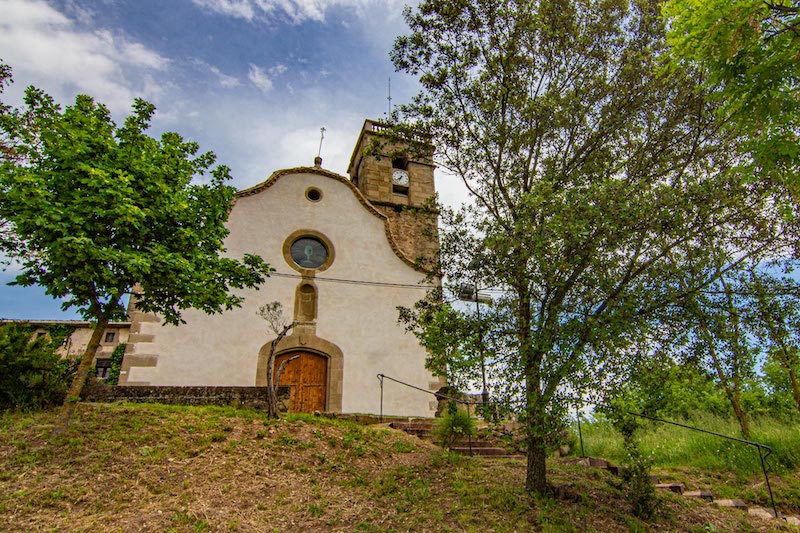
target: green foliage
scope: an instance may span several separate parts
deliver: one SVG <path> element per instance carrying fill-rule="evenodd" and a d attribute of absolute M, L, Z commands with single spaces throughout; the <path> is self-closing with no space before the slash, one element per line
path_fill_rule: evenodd
<path fill-rule="evenodd" d="M 652 465 L 652 459 L 641 452 L 636 436 L 639 425 L 637 419 L 628 412 L 629 403 L 619 401 L 608 405 L 605 412 L 614 427 L 621 435 L 626 457 L 624 462 L 625 467 L 620 473 L 621 485 L 631 506 L 631 511 L 634 516 L 647 520 L 653 517 L 656 510 L 657 502 L 655 487 L 650 477 L 650 469 Z"/>
<path fill-rule="evenodd" d="M 476 425 L 474 419 L 464 410 L 459 408 L 455 402 L 450 402 L 445 413 L 437 420 L 433 432 L 434 441 L 448 450 L 460 441 L 476 434 Z"/>
<path fill-rule="evenodd" d="M 691 64 L 702 69 L 711 98 L 723 103 L 721 112 L 745 137 L 744 149 L 752 161 L 749 170 L 766 178 L 771 173 L 790 182 L 796 192 L 800 155 L 797 126 L 800 121 L 800 97 L 798 92 L 800 35 L 797 30 L 800 19 L 800 6 L 792 0 L 670 0 L 665 3 L 663 12 L 670 25 L 668 42 L 672 46 L 672 64 Z"/>
<path fill-rule="evenodd" d="M 67 388 L 75 370 L 75 361 L 60 358 L 56 351 L 63 342 L 64 337 L 55 333 L 60 328 L 53 328 L 53 332 L 42 337 L 33 338 L 36 327 L 11 323 L 0 324 L 0 409 L 12 409 L 41 408 L 60 403 L 63 399 Z"/>
<path fill-rule="evenodd" d="M 105 383 L 112 385 L 117 385 L 126 347 L 126 343 L 119 343 L 114 349 L 110 357 L 110 367 L 108 375 L 105 380 Z"/>
<path fill-rule="evenodd" d="M 630 409 L 653 416 L 687 420 L 693 412 L 701 411 L 726 416 L 730 413 L 730 407 L 724 395 L 717 387 L 711 374 L 691 360 L 676 362 L 673 358 L 656 356 L 640 362 L 632 371 L 632 378 L 625 386 L 625 393 L 630 402 Z"/>
<path fill-rule="evenodd" d="M 730 170 L 739 162 L 737 133 L 722 129 L 715 101 L 706 99 L 696 71 L 678 67 L 666 75 L 661 66 L 668 47 L 659 2 L 588 2 L 568 0 L 473 0 L 461 2 L 426 0 L 406 13 L 411 33 L 397 38 L 392 55 L 395 66 L 418 77 L 422 90 L 413 102 L 400 108 L 394 134 L 407 139 L 424 139 L 436 146 L 435 163 L 459 176 L 473 195 L 474 206 L 460 211 L 442 210 L 441 261 L 446 286 L 401 317 L 433 345 L 431 367 L 437 371 L 460 371 L 472 382 L 482 351 L 473 349 L 476 330 L 482 333 L 492 394 L 522 416 L 528 435 L 530 463 L 525 486 L 542 493 L 546 490 L 545 442 L 567 399 L 566 390 L 593 391 L 623 381 L 631 353 L 641 350 L 647 339 L 682 301 L 713 283 L 732 264 L 749 257 L 792 253 L 788 242 L 779 240 L 783 191 Z M 463 283 L 500 289 L 479 330 L 468 326 L 471 317 L 446 303 Z M 718 263 L 714 250 L 725 251 Z"/>
<path fill-rule="evenodd" d="M 62 109 L 45 93 L 31 86 L 26 92 L 24 109 L 5 109 L 0 123 L 7 145 L 0 166 L 0 219 L 9 222 L 22 241 L 22 247 L 12 251 L 23 267 L 14 284 L 43 286 L 51 296 L 66 298 L 64 308 L 76 307 L 87 319 L 118 318 L 125 314 L 119 299 L 138 283 L 143 288 L 136 301 L 139 310 L 159 312 L 168 323 L 178 323 L 181 310 L 191 306 L 213 313 L 237 305 L 242 297 L 229 294 L 229 289 L 253 286 L 261 282 L 269 268 L 256 256 L 245 256 L 242 261 L 219 256 L 227 230 L 224 225 L 235 190 L 223 184 L 230 176 L 226 166 L 211 167 L 216 157 L 210 152 L 198 155 L 198 143 L 184 141 L 177 133 L 164 133 L 159 141 L 145 134 L 156 108 L 139 98 L 132 104 L 133 112 L 120 128 L 113 122 L 107 108 L 85 95 L 78 95 L 73 106 Z"/>
<path fill-rule="evenodd" d="M 240 305 L 244 297 L 232 290 L 259 286 L 272 269 L 259 257 L 248 254 L 239 259 L 224 256 L 223 240 L 229 234 L 225 224 L 236 191 L 225 183 L 230 177 L 228 167 L 216 166 L 213 152 L 198 154 L 199 146 L 170 131 L 155 139 L 146 134 L 156 107 L 138 98 L 133 102 L 131 115 L 119 126 L 113 122 L 109 110 L 86 95 L 77 95 L 74 104 L 63 109 L 44 91 L 30 86 L 25 93 L 25 106 L 17 109 L 0 103 L 0 220 L 14 238 L 0 240 L 1 251 L 19 262 L 22 268 L 12 284 L 41 286 L 53 298 L 64 298 L 63 309 L 76 308 L 86 319 L 95 321 L 100 332 L 111 319 L 124 317 L 123 296 L 130 293 L 139 311 L 158 313 L 166 323 L 178 324 L 183 310 L 194 307 L 207 313 L 217 313 Z M 76 402 L 83 386 L 100 336 L 95 335 L 84 353 L 67 399 Z M 66 403 L 59 431 L 66 431 L 71 411 Z M 10 78 L 10 70 L 4 66 L 0 76 L 0 90 Z"/>

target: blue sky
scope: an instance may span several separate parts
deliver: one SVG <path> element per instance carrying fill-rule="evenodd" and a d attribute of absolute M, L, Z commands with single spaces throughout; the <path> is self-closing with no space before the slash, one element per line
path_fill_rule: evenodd
<path fill-rule="evenodd" d="M 408 101 L 418 88 L 414 78 L 395 72 L 388 55 L 395 37 L 408 30 L 402 18 L 403 0 L 35 0 L 0 0 L 0 58 L 13 67 L 15 83 L 3 95 L 4 102 L 19 106 L 25 86 L 36 85 L 64 104 L 72 103 L 76 94 L 87 93 L 108 106 L 119 122 L 126 114 L 134 97 L 142 97 L 158 106 L 151 132 L 176 131 L 218 155 L 218 161 L 231 167 L 234 187 L 247 188 L 266 179 L 274 170 L 312 164 L 317 152 L 321 126 L 326 128 L 322 154 L 324 168 L 344 174 L 364 118 L 381 118 L 388 110 L 388 81 L 390 77 L 394 104 Z M 0 318 L 73 318 L 77 315 L 61 313 L 59 304 L 43 294 L 42 289 L 9 287 L 5 284 L 13 278 L 13 268 L 0 274 Z M 437 186 L 444 202 L 458 203 L 464 194 L 450 179 L 444 185 L 439 175 Z"/>

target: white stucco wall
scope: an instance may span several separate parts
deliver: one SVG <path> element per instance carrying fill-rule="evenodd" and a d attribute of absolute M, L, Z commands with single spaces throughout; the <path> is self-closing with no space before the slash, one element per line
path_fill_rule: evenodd
<path fill-rule="evenodd" d="M 434 378 L 424 369 L 425 353 L 414 336 L 397 323 L 397 306 L 410 306 L 425 295 L 425 289 L 346 283 L 326 280 L 345 280 L 416 285 L 424 279 L 424 275 L 403 262 L 392 249 L 385 233 L 384 221 L 366 208 L 348 185 L 330 177 L 309 172 L 281 176 L 269 187 L 252 196 L 239 197 L 231 213 L 228 224 L 231 232 L 226 242 L 228 256 L 240 257 L 245 253 L 259 254 L 280 273 L 298 277 L 271 277 L 260 290 L 243 291 L 246 299 L 242 307 L 214 317 L 192 310 L 184 312 L 185 325 L 175 327 L 152 323 L 142 323 L 141 335 L 154 335 L 153 343 L 137 343 L 136 352 L 158 354 L 156 367 L 132 367 L 126 380 L 154 385 L 255 385 L 258 352 L 271 337 L 265 322 L 256 315 L 257 308 L 267 302 L 281 301 L 288 321 L 293 317 L 295 290 L 300 281 L 299 274 L 284 259 L 282 248 L 287 237 L 298 230 L 312 230 L 324 234 L 334 246 L 335 258 L 329 269 L 317 273 L 315 280 L 318 290 L 317 336 L 338 346 L 344 354 L 342 412 L 378 413 L 380 388 L 376 374 L 382 373 L 424 388 L 429 388 Z M 432 416 L 431 396 L 386 381 L 383 413 L 399 415 Z M 322 199 L 315 203 L 305 198 L 305 191 L 312 186 L 322 191 Z"/>

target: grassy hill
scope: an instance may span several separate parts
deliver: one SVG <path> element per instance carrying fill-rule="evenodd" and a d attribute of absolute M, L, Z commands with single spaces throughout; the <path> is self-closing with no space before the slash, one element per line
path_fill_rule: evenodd
<path fill-rule="evenodd" d="M 0 531 L 60 530 L 71 531 L 587 531 L 792 531 L 796 529 L 672 494 L 660 494 L 659 515 L 649 524 L 630 516 L 627 503 L 608 472 L 550 460 L 547 468 L 552 483 L 571 483 L 582 500 L 571 502 L 529 496 L 522 490 L 525 467 L 523 461 L 474 458 L 450 455 L 407 434 L 380 426 L 366 427 L 347 422 L 303 416 L 268 422 L 260 412 L 245 409 L 122 404 L 81 404 L 69 436 L 55 440 L 48 438 L 56 412 L 0 414 Z M 676 472 L 688 484 L 703 472 Z"/>

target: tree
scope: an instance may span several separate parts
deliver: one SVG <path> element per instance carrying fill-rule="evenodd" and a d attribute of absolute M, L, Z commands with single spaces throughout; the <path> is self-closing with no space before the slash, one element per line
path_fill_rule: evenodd
<path fill-rule="evenodd" d="M 716 375 L 718 385 L 728 399 L 741 429 L 742 437 L 750 439 L 750 426 L 748 414 L 742 404 L 742 394 L 747 382 L 754 378 L 756 351 L 749 340 L 742 315 L 743 303 L 742 294 L 722 275 L 718 282 L 711 286 L 711 290 L 688 299 L 684 306 L 688 316 L 687 327 L 695 331 L 696 349 L 707 356 L 709 366 Z"/>
<path fill-rule="evenodd" d="M 693 286 L 677 285 L 679 270 L 709 256 L 700 237 L 713 232 L 746 255 L 775 213 L 767 184 L 743 180 L 739 173 L 732 172 L 735 138 L 722 134 L 713 105 L 705 101 L 693 72 L 677 70 L 666 76 L 658 66 L 665 51 L 665 33 L 655 0 L 598 2 L 575 0 L 477 0 L 458 2 L 428 0 L 405 12 L 411 33 L 396 40 L 393 52 L 395 67 L 418 76 L 423 89 L 413 102 L 401 107 L 395 135 L 428 139 L 436 146 L 435 162 L 461 178 L 472 194 L 476 205 L 459 223 L 443 227 L 441 269 L 447 280 L 474 280 L 505 291 L 495 302 L 493 334 L 507 349 L 507 385 L 519 388 L 528 447 L 526 489 L 543 493 L 546 489 L 545 461 L 548 426 L 576 389 L 604 387 L 619 360 L 653 312 L 690 294 L 711 280 L 698 278 Z M 424 330 L 426 310 L 437 305 L 435 294 L 414 313 Z"/>
<path fill-rule="evenodd" d="M 21 263 L 21 271 L 13 283 L 25 286 L 39 284 L 54 298 L 65 298 L 64 309 L 75 307 L 86 319 L 95 321 L 95 328 L 66 398 L 57 431 L 66 432 L 102 333 L 109 321 L 126 316 L 121 299 L 137 285 L 137 307 L 144 312 L 156 312 L 168 323 L 179 324 L 182 310 L 193 307 L 213 314 L 239 305 L 243 298 L 230 291 L 260 284 L 271 269 L 259 256 L 246 255 L 240 260 L 223 256 L 223 240 L 229 231 L 224 227 L 235 190 L 223 183 L 230 177 L 227 166 L 212 167 L 216 157 L 210 152 L 198 155 L 198 143 L 184 141 L 177 133 L 164 133 L 158 141 L 145 133 L 156 108 L 139 98 L 133 103 L 133 112 L 118 128 L 106 107 L 83 94 L 76 97 L 75 104 L 62 110 L 50 96 L 32 86 L 26 90 L 24 109 L 3 108 L 0 117 L 4 145 L 0 171 L 0 219 L 10 224 L 20 245 L 6 247 L 5 251 Z"/>
<path fill-rule="evenodd" d="M 772 172 L 790 182 L 796 196 L 799 184 L 797 178 L 800 167 L 800 94 L 797 87 L 800 76 L 800 62 L 797 55 L 800 48 L 800 4 L 795 0 L 668 0 L 662 10 L 670 25 L 668 42 L 672 49 L 671 57 L 674 64 L 690 64 L 701 69 L 704 74 L 710 97 L 722 103 L 720 113 L 745 135 L 748 142 L 742 146 L 752 157 L 751 170 L 762 174 Z"/>
<path fill-rule="evenodd" d="M 275 336 L 270 343 L 266 366 L 268 403 L 267 416 L 272 419 L 280 416 L 277 393 L 277 389 L 281 376 L 286 365 L 300 356 L 294 356 L 283 361 L 275 371 L 275 358 L 277 347 L 295 325 L 295 322 L 287 323 L 283 315 L 281 302 L 271 302 L 260 307 L 257 314 L 266 321 L 270 330 Z"/>
<path fill-rule="evenodd" d="M 750 277 L 749 287 L 753 295 L 753 304 L 749 309 L 747 319 L 765 349 L 768 366 L 765 372 L 773 383 L 786 382 L 786 388 L 789 389 L 798 411 L 800 411 L 800 385 L 797 380 L 800 368 L 800 285 L 794 280 L 776 277 L 767 273 L 753 272 Z M 783 380 L 777 378 L 780 372 L 784 373 Z M 779 393 L 773 389 L 773 394 Z"/>

